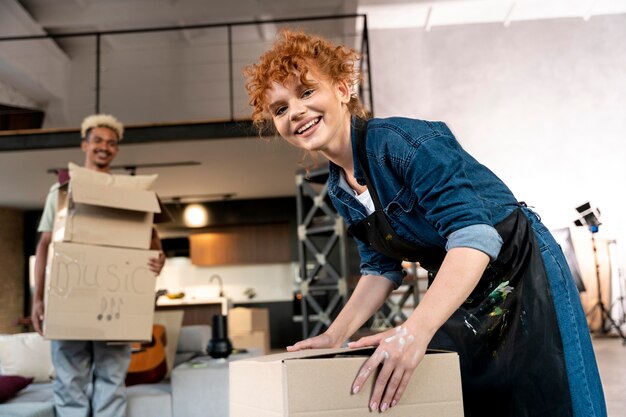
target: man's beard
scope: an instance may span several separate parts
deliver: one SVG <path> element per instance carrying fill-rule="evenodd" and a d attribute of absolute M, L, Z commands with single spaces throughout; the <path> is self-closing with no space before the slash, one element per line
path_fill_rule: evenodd
<path fill-rule="evenodd" d="M 106 162 L 101 162 L 95 161 L 95 165 L 100 169 L 104 169 L 109 167 L 110 165 L 110 161 Z"/>
<path fill-rule="evenodd" d="M 96 152 L 94 160 L 94 164 L 100 169 L 108 168 L 110 165 L 112 160 L 110 159 L 111 155 L 107 153 L 105 157 L 107 158 L 107 162 L 100 162 L 99 160 L 100 152 Z"/>

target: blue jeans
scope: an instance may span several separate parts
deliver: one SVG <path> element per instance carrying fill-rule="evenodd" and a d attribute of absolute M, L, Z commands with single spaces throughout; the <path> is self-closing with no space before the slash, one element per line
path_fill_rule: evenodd
<path fill-rule="evenodd" d="M 575 417 L 605 417 L 607 413 L 603 391 L 586 319 L 580 300 L 579 295 L 570 271 L 560 247 L 546 227 L 540 222 L 538 216 L 529 209 L 523 208 L 535 233 L 541 253 L 548 278 L 556 313 L 563 346 L 568 379 L 573 409 Z"/>
<path fill-rule="evenodd" d="M 124 417 L 126 410 L 125 379 L 130 360 L 130 344 L 110 345 L 101 341 L 58 341 L 54 340 L 51 344 L 52 358 L 56 373 L 53 386 L 57 417 Z"/>

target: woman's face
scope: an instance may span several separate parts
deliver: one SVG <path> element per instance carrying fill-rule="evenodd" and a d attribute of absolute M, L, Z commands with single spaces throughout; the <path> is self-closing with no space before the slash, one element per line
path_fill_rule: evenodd
<path fill-rule="evenodd" d="M 346 83 L 333 83 L 325 77 L 319 75 L 312 71 L 308 71 L 306 79 L 309 85 L 301 84 L 298 72 L 283 85 L 275 81 L 266 94 L 268 105 L 267 109 L 279 134 L 291 144 L 308 151 L 332 152 L 341 142 L 338 138 L 345 134 L 349 135 L 349 123 L 350 119 L 347 104 L 350 98 L 350 92 Z"/>

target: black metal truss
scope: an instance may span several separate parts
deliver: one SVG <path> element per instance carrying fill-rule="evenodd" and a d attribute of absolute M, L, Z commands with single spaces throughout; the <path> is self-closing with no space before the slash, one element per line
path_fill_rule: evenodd
<path fill-rule="evenodd" d="M 342 219 L 333 208 L 327 195 L 328 168 L 321 168 L 307 173 L 301 172 L 296 175 L 297 200 L 298 243 L 300 274 L 298 285 L 301 296 L 301 318 L 303 334 L 304 338 L 315 336 L 328 327 L 346 302 L 348 290 L 347 285 L 348 266 L 346 245 L 347 241 L 346 227 Z"/>

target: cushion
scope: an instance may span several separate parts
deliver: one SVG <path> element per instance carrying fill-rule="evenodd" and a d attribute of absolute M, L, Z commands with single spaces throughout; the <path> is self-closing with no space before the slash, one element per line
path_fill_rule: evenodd
<path fill-rule="evenodd" d="M 34 379 L 31 377 L 25 377 L 13 375 L 0 375 L 0 403 L 4 402 L 9 399 L 13 397 L 21 390 L 31 383 Z"/>
<path fill-rule="evenodd" d="M 106 173 L 96 171 L 82 167 L 70 162 L 68 165 L 70 178 L 74 181 L 84 183 L 86 182 L 92 184 L 114 186 L 125 188 L 145 190 L 150 190 L 158 177 L 158 174 L 150 175 L 113 175 Z"/>
<path fill-rule="evenodd" d="M 39 403 L 50 403 L 54 404 L 54 396 L 53 387 L 54 381 L 43 383 L 33 383 L 29 385 L 21 391 L 20 391 L 18 395 L 4 403 L 6 404 L 16 404 Z M 92 384 L 89 384 L 87 390 L 90 390 Z M 4 416 L 1 411 L 0 416 Z"/>
<path fill-rule="evenodd" d="M 206 354 L 208 343 L 211 338 L 211 326 L 207 325 L 188 325 L 181 328 L 176 351 L 180 353 L 185 352 L 191 352 L 201 354 Z"/>
<path fill-rule="evenodd" d="M 147 416 L 172 417 L 172 398 L 171 394 L 172 388 L 169 381 L 155 384 L 144 384 L 131 386 L 126 389 L 127 405 L 126 416 Z M 207 414 L 198 414 L 202 416 Z"/>
<path fill-rule="evenodd" d="M 0 335 L 0 374 L 7 375 L 20 375 L 26 377 L 33 377 L 36 382 L 46 382 L 50 380 L 54 373 L 51 356 L 50 343 L 37 333 L 33 332 L 8 335 Z"/>
<path fill-rule="evenodd" d="M 53 402 L 51 403 L 18 403 L 0 404 L 0 416 L 9 417 L 55 417 L 54 404 Z"/>

